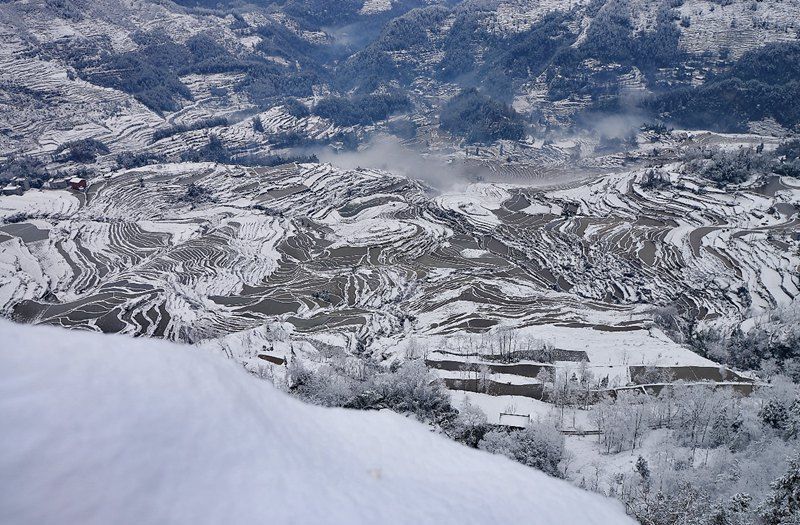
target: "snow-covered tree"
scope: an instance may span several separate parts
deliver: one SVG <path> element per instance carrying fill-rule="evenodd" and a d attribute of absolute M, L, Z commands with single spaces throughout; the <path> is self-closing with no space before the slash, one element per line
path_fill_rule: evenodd
<path fill-rule="evenodd" d="M 548 401 L 552 403 L 559 409 L 560 415 L 560 420 L 563 424 L 564 411 L 566 407 L 575 405 L 579 398 L 579 393 L 580 387 L 578 378 L 574 370 L 568 366 L 556 369 L 551 383 L 545 385 L 545 396 Z"/>
<path fill-rule="evenodd" d="M 447 429 L 447 433 L 454 439 L 472 447 L 477 447 L 479 443 L 489 429 L 485 412 L 479 407 L 470 403 L 469 398 L 465 398 L 463 403 L 458 410 L 458 414 L 453 421 L 452 425 Z"/>
<path fill-rule="evenodd" d="M 768 525 L 787 525 L 800 523 L 800 455 L 796 455 L 790 460 L 787 472 L 771 484 L 772 491 L 760 509 L 761 519 Z"/>
<path fill-rule="evenodd" d="M 600 431 L 599 439 L 606 453 L 617 453 L 623 450 L 638 448 L 650 425 L 650 416 L 647 396 L 636 391 L 620 391 L 615 398 L 609 396 L 603 399 L 593 408 L 592 419 Z"/>

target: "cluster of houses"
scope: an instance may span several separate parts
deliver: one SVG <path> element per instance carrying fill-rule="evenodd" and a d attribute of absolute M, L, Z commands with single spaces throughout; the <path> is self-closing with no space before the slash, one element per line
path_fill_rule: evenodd
<path fill-rule="evenodd" d="M 85 191 L 88 186 L 88 179 L 81 177 L 72 176 L 62 178 L 52 179 L 44 183 L 42 189 L 70 189 L 74 191 Z M 30 183 L 28 178 L 24 177 L 16 177 L 5 186 L 0 189 L 1 195 L 21 195 L 30 188 Z"/>
<path fill-rule="evenodd" d="M 67 177 L 59 179 L 53 179 L 47 182 L 43 186 L 44 189 L 71 189 L 77 191 L 85 191 L 88 185 L 88 181 L 86 178 L 78 177 Z"/>
<path fill-rule="evenodd" d="M 10 181 L 7 185 L 3 187 L 0 191 L 2 191 L 2 195 L 20 195 L 24 193 L 30 187 L 29 180 L 24 177 L 16 177 Z"/>

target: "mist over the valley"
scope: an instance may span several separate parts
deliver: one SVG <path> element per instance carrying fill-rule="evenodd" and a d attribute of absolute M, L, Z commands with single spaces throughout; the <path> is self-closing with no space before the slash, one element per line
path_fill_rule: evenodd
<path fill-rule="evenodd" d="M 399 138 L 386 134 L 381 134 L 374 137 L 356 151 L 337 152 L 328 148 L 319 149 L 315 153 L 321 162 L 328 162 L 343 169 L 374 168 L 405 176 L 412 179 L 419 179 L 442 191 L 450 191 L 466 185 L 470 178 L 480 177 L 480 172 L 470 174 L 462 167 L 452 161 L 430 154 L 424 155 L 419 150 L 408 148 Z"/>

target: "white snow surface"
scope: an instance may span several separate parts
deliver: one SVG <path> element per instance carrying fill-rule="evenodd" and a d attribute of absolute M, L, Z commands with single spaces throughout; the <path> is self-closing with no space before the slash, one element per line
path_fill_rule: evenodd
<path fill-rule="evenodd" d="M 422 425 L 389 411 L 365 412 L 321 408 L 301 403 L 243 371 L 239 365 L 210 351 L 158 341 L 1 323 L 0 330 L 0 474 L 0 522 L 17 524 L 282 523 L 450 523 L 619 524 L 632 523 L 619 504 L 503 458 L 472 450 L 440 437 Z"/>

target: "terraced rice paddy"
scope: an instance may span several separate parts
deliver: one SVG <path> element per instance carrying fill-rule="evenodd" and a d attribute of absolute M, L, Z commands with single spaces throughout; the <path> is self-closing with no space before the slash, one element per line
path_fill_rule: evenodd
<path fill-rule="evenodd" d="M 438 194 L 423 184 L 382 171 L 337 169 L 321 163 L 253 169 L 207 164 L 170 164 L 114 173 L 111 178 L 94 180 L 87 194 L 32 190 L 21 196 L 0 197 L 0 217 L 24 213 L 23 220 L 0 227 L 0 309 L 20 321 L 211 344 L 248 362 L 260 353 L 278 361 L 297 351 L 312 358 L 338 348 L 345 352 L 380 357 L 408 351 L 412 342 L 429 354 L 427 360 L 453 388 L 478 389 L 475 371 L 485 371 L 484 386 L 491 393 L 541 397 L 540 369 L 571 367 L 585 358 L 597 377 L 606 377 L 610 388 L 636 383 L 641 367 L 669 367 L 680 379 L 748 382 L 740 376 L 706 377 L 717 365 L 670 341 L 652 326 L 650 307 L 676 306 L 701 320 L 732 319 L 790 302 L 800 294 L 798 243 L 800 189 L 796 180 L 771 180 L 731 194 L 708 187 L 668 166 L 673 184 L 661 190 L 643 190 L 639 171 L 610 174 L 584 184 L 550 190 L 504 184 L 475 183 L 456 193 Z M 484 359 L 504 329 L 519 335 L 515 345 L 544 340 L 557 352 L 550 362 L 524 361 L 506 364 Z M 189 183 L 209 189 L 210 200 L 194 203 L 183 200 Z"/>

